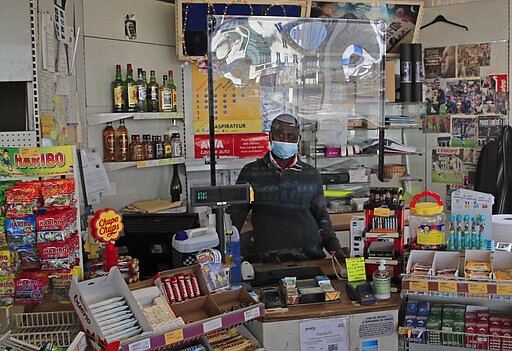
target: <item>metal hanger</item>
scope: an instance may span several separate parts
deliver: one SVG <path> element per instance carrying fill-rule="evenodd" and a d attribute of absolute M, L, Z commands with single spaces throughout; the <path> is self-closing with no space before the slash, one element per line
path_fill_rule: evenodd
<path fill-rule="evenodd" d="M 467 26 L 457 23 L 451 21 L 446 19 L 443 15 L 439 15 L 433 19 L 431 22 L 420 27 L 420 30 L 425 28 L 433 24 L 440 22 L 444 22 L 455 26 L 460 27 L 466 30 L 467 31 L 469 30 Z"/>

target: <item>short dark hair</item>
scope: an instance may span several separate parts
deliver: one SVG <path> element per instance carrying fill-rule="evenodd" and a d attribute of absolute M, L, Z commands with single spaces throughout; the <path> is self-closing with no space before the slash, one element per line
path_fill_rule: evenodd
<path fill-rule="evenodd" d="M 293 115 L 289 114 L 281 114 L 274 118 L 272 122 L 271 127 L 271 131 L 275 130 L 277 127 L 278 122 L 280 122 L 289 123 L 291 127 L 298 129 L 300 128 L 299 122 L 298 121 Z"/>

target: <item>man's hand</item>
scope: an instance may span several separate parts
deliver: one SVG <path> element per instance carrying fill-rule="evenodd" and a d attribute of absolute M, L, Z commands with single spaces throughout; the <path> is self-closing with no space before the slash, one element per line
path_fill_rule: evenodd
<path fill-rule="evenodd" d="M 338 261 L 343 262 L 345 261 L 345 258 L 349 258 L 350 256 L 350 252 L 348 248 L 347 247 L 343 247 L 341 248 L 336 250 L 335 255 L 338 260 Z"/>

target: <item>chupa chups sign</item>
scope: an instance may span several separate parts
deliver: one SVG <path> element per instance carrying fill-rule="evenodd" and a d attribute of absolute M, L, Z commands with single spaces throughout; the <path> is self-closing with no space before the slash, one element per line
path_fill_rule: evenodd
<path fill-rule="evenodd" d="M 90 221 L 91 235 L 98 240 L 103 243 L 110 243 L 114 242 L 119 238 L 120 234 L 123 230 L 122 216 L 114 210 L 110 208 L 105 208 L 105 209 L 96 211 L 93 217 Z"/>
<path fill-rule="evenodd" d="M 107 272 L 112 267 L 117 266 L 118 257 L 117 253 L 118 249 L 114 246 L 114 242 L 118 239 L 123 229 L 122 216 L 114 210 L 110 208 L 104 208 L 106 209 L 96 211 L 90 222 L 91 234 L 92 236 L 101 242 L 107 244 L 105 248 L 103 248 L 103 254 L 104 266 Z"/>

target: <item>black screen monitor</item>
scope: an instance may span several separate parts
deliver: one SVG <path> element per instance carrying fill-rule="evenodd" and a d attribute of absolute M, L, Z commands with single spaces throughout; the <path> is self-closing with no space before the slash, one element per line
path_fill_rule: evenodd
<path fill-rule="evenodd" d="M 190 189 L 191 193 L 191 207 L 204 206 L 218 206 L 249 203 L 250 199 L 250 188 L 249 184 L 240 184 L 238 185 L 216 186 L 196 187 Z"/>

